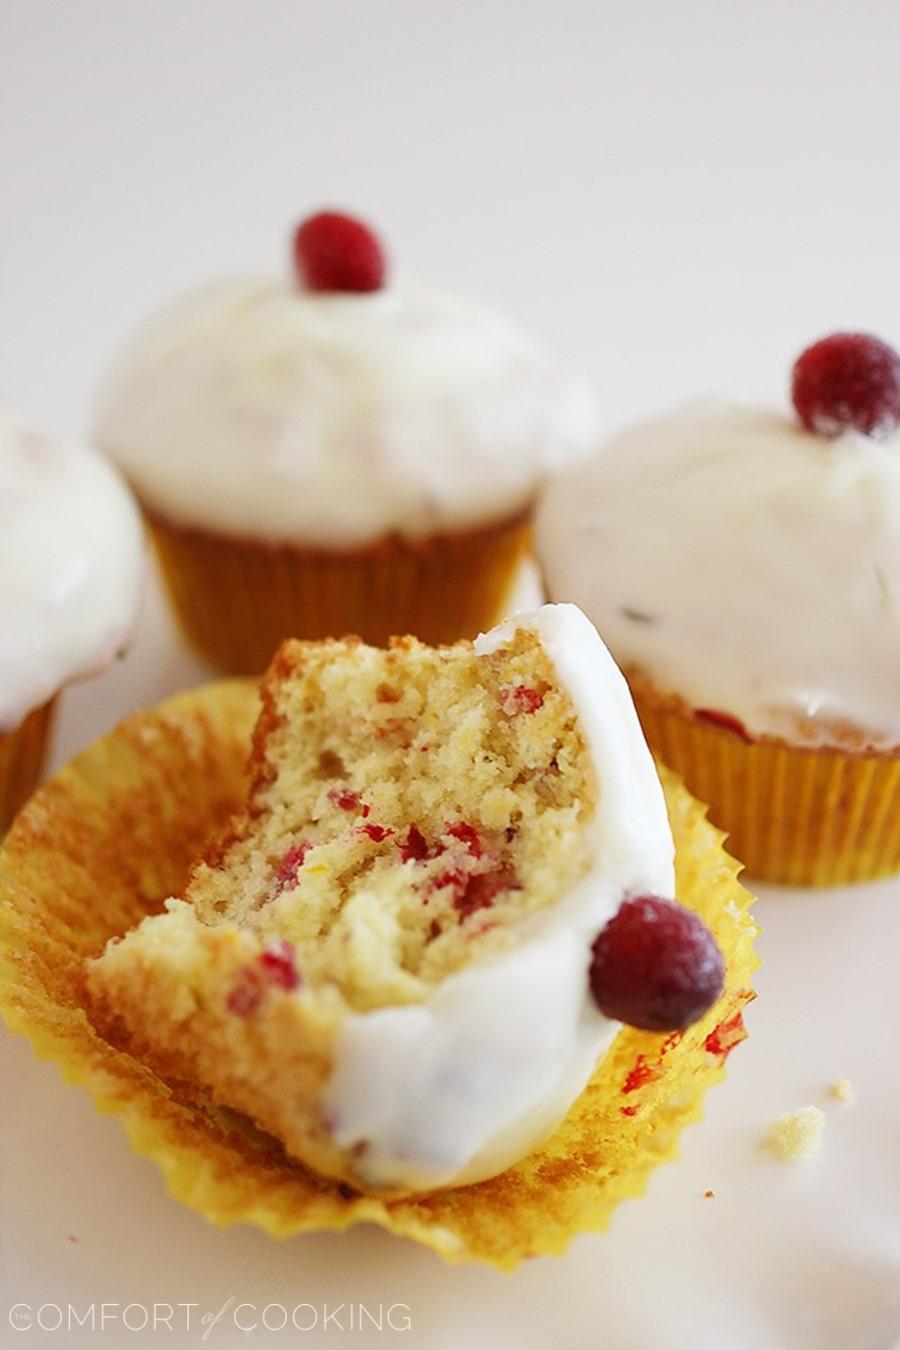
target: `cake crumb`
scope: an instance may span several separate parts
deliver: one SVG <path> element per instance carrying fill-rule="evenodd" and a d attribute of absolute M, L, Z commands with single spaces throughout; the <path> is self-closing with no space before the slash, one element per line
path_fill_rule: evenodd
<path fill-rule="evenodd" d="M 853 1086 L 849 1080 L 845 1078 L 839 1078 L 832 1082 L 829 1088 L 829 1094 L 833 1099 L 846 1104 L 852 1103 L 855 1099 L 855 1092 Z"/>
<path fill-rule="evenodd" d="M 778 1157 L 787 1160 L 811 1155 L 820 1147 L 824 1131 L 825 1115 L 819 1108 L 811 1105 L 785 1114 L 773 1121 L 769 1128 L 767 1141 L 771 1149 Z"/>
<path fill-rule="evenodd" d="M 711 1189 L 707 1189 L 704 1193 L 704 1198 L 715 1198 L 715 1192 Z"/>

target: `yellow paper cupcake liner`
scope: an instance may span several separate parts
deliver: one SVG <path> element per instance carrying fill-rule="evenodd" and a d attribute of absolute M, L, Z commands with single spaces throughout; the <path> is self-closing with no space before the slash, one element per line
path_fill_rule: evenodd
<path fill-rule="evenodd" d="M 55 700 L 51 700 L 31 712 L 14 732 L 0 736 L 0 838 L 5 833 L 16 813 L 31 794 L 40 777 L 44 762 L 55 710 Z"/>
<path fill-rule="evenodd" d="M 722 835 L 706 822 L 703 808 L 666 772 L 664 783 L 677 844 L 677 895 L 709 922 L 727 959 L 726 990 L 716 1007 L 686 1034 L 663 1037 L 624 1028 L 565 1122 L 542 1148 L 499 1177 L 470 1187 L 387 1203 L 313 1176 L 243 1117 L 215 1107 L 202 1091 L 164 1080 L 96 1034 L 87 1014 L 83 978 L 84 960 L 99 953 L 110 936 L 123 933 L 182 886 L 190 861 L 208 836 L 219 829 L 244 790 L 243 769 L 257 706 L 253 686 L 230 681 L 180 696 L 150 712 L 137 714 L 77 758 L 41 790 L 21 814 L 0 852 L 0 1013 L 11 1029 L 29 1036 L 39 1056 L 55 1060 L 67 1080 L 87 1086 L 99 1109 L 118 1115 L 134 1148 L 157 1162 L 173 1194 L 217 1225 L 249 1221 L 277 1238 L 315 1229 L 342 1229 L 364 1220 L 424 1244 L 449 1261 L 477 1261 L 509 1269 L 529 1255 L 561 1252 L 578 1231 L 604 1228 L 621 1199 L 641 1194 L 653 1166 L 674 1156 L 680 1128 L 699 1117 L 704 1090 L 723 1076 L 725 1055 L 744 1036 L 740 1013 L 749 999 L 755 929 L 747 911 L 751 898 L 737 881 L 738 866 L 722 849 Z"/>
<path fill-rule="evenodd" d="M 180 527 L 151 513 L 148 521 L 176 614 L 186 638 L 209 661 L 230 674 L 261 674 L 281 640 L 287 637 L 314 639 L 355 634 L 372 645 L 384 645 L 391 636 L 412 633 L 432 646 L 475 636 L 504 616 L 504 605 L 529 542 L 529 523 L 521 516 L 489 527 L 417 541 L 393 536 L 371 547 L 344 552 L 275 545 Z"/>
<path fill-rule="evenodd" d="M 754 878 L 783 884 L 825 886 L 865 881 L 900 872 L 900 756 L 826 749 L 805 749 L 769 737 L 748 742 L 734 730 L 698 719 L 690 710 L 657 694 L 640 679 L 632 680 L 632 691 L 645 734 L 652 749 L 709 808 L 710 819 L 727 833 L 730 848 Z"/>

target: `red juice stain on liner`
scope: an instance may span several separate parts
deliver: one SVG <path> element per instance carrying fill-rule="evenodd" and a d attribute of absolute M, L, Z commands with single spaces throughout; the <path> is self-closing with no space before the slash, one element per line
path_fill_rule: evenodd
<path fill-rule="evenodd" d="M 740 1009 L 716 1026 L 705 1039 L 704 1046 L 707 1052 L 722 1059 L 726 1058 L 735 1047 L 746 1038 L 747 1034 L 743 1020 L 743 1011 Z"/>
<path fill-rule="evenodd" d="M 713 709 L 702 708 L 694 710 L 694 716 L 697 721 L 731 732 L 747 744 L 754 744 L 754 739 L 740 720 L 732 715 Z"/>

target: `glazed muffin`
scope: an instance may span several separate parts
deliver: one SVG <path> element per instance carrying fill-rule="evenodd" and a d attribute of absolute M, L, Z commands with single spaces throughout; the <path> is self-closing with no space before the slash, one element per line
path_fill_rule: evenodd
<path fill-rule="evenodd" d="M 876 339 L 843 333 L 814 345 L 796 363 L 793 387 L 798 420 L 764 409 L 703 402 L 622 433 L 589 463 L 564 473 L 545 495 L 537 526 L 538 549 L 549 594 L 581 605 L 597 625 L 629 680 L 649 743 L 710 808 L 711 819 L 728 832 L 733 850 L 757 877 L 784 882 L 825 884 L 864 879 L 900 870 L 900 617 L 900 358 Z"/>
<path fill-rule="evenodd" d="M 673 841 L 660 784 L 623 681 L 589 622 L 572 606 L 550 606 L 469 643 L 434 650 L 408 637 L 380 650 L 357 642 L 285 643 L 267 674 L 255 737 L 249 801 L 194 873 L 185 892 L 90 962 L 88 982 L 96 1024 L 165 1077 L 202 1083 L 222 1103 L 244 1111 L 314 1171 L 365 1191 L 395 1196 L 469 1184 L 509 1168 L 547 1138 L 578 1097 L 616 1036 L 620 1022 L 677 1035 L 708 1012 L 723 990 L 724 963 L 710 932 L 697 916 L 674 902 Z"/>
<path fill-rule="evenodd" d="M 126 489 L 110 466 L 89 450 L 52 437 L 0 407 L 0 611 L 3 615 L 3 636 L 0 640 L 0 835 L 40 778 L 56 697 L 64 685 L 102 670 L 126 647 L 134 622 L 143 562 L 140 520 Z"/>
<path fill-rule="evenodd" d="M 260 673 L 280 640 L 358 634 L 375 645 L 406 631 L 432 643 L 473 636 L 499 618 L 527 542 L 532 502 L 548 471 L 590 444 L 592 424 L 589 396 L 535 342 L 500 315 L 477 303 L 390 278 L 382 248 L 366 226 L 333 212 L 306 220 L 294 237 L 294 274 L 285 279 L 226 280 L 179 300 L 146 325 L 126 347 L 101 391 L 96 422 L 97 442 L 123 469 L 145 509 L 177 613 L 188 638 L 213 664 L 233 673 Z"/>

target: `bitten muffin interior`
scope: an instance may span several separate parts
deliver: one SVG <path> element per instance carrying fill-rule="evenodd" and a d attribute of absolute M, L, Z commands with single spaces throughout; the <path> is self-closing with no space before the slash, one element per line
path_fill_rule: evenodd
<path fill-rule="evenodd" d="M 265 944 L 279 938 L 293 944 L 297 967 L 306 986 L 329 984 L 353 1010 L 422 1000 L 437 981 L 480 954 L 509 944 L 511 924 L 563 896 L 591 864 L 584 824 L 596 808 L 596 787 L 575 713 L 535 632 L 523 627 L 497 652 L 478 656 L 468 642 L 437 650 L 404 638 L 385 651 L 354 642 L 284 643 L 263 685 L 264 711 L 254 739 L 255 780 L 248 809 L 236 820 L 230 837 L 195 871 L 185 895 L 202 925 L 239 926 Z"/>

